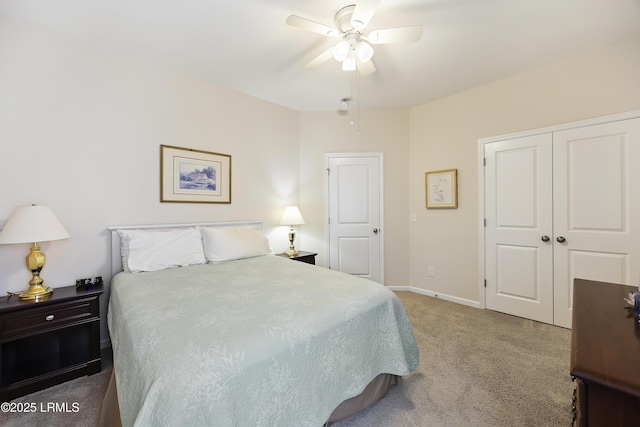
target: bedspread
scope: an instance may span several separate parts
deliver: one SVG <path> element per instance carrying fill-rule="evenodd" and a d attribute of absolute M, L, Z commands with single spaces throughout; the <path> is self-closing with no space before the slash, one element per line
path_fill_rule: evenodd
<path fill-rule="evenodd" d="M 123 426 L 321 426 L 340 402 L 360 393 L 375 376 L 381 373 L 407 375 L 418 367 L 418 349 L 402 304 L 392 291 L 377 283 L 331 270 L 274 256 L 262 256 L 213 265 L 198 265 L 146 273 L 120 273 L 113 278 L 108 315 L 108 322 L 114 353 L 114 367 Z"/>

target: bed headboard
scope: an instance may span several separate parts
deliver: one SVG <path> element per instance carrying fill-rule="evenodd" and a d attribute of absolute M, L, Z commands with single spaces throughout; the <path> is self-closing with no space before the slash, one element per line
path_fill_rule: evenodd
<path fill-rule="evenodd" d="M 262 221 L 235 221 L 231 222 L 194 223 L 172 224 L 166 224 L 118 226 L 111 226 L 107 228 L 111 231 L 111 278 L 123 270 L 120 249 L 120 238 L 117 230 L 153 230 L 166 229 L 187 228 L 199 226 L 206 227 L 236 227 L 240 226 L 253 228 L 258 230 L 262 229 Z"/>

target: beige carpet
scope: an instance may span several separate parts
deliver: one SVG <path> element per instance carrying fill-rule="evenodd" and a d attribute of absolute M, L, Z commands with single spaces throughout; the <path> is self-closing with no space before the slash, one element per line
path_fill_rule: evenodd
<path fill-rule="evenodd" d="M 402 385 L 393 388 L 385 399 L 350 418 L 334 425 L 334 427 L 406 426 L 569 426 L 572 418 L 571 401 L 573 386 L 569 374 L 570 331 L 560 328 L 486 310 L 481 310 L 407 292 L 399 292 L 413 327 L 420 349 L 420 367 Z M 41 402 L 79 403 L 79 411 L 66 413 L 0 414 L 0 425 L 15 427 L 95 426 L 97 422 L 102 395 L 106 387 L 111 369 L 108 365 L 100 374 L 82 378 L 18 399 L 13 402 L 35 403 L 39 406 Z"/>
<path fill-rule="evenodd" d="M 13 400 L 12 403 L 36 404 L 37 412 L 21 413 L 12 413 L 0 412 L 0 426 L 7 427 L 92 427 L 97 425 L 103 396 L 111 374 L 111 365 L 99 373 L 83 377 Z M 58 404 L 66 412 L 53 412 L 53 409 L 47 409 L 49 403 Z"/>
<path fill-rule="evenodd" d="M 392 390 L 386 398 L 362 412 L 338 424 L 339 427 L 371 426 L 531 426 L 570 426 L 572 421 L 571 400 L 574 386 L 569 375 L 570 330 L 486 310 L 481 310 L 407 292 L 397 292 L 408 314 L 420 347 L 420 363 L 418 372 L 410 377 L 403 385 Z"/>

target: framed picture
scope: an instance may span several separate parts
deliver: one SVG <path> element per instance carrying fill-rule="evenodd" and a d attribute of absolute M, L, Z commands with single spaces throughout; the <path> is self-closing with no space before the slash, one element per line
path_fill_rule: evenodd
<path fill-rule="evenodd" d="M 425 173 L 426 193 L 426 209 L 438 208 L 445 209 L 458 207 L 457 196 L 457 169 L 442 170 L 429 172 Z"/>
<path fill-rule="evenodd" d="M 160 145 L 160 185 L 161 189 L 160 202 L 204 203 L 231 203 L 231 156 L 223 154 L 173 146 Z"/>

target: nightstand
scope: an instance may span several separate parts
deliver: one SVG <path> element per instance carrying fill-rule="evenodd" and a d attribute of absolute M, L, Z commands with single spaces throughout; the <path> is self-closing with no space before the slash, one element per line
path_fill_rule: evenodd
<path fill-rule="evenodd" d="M 317 255 L 317 253 L 311 252 L 299 251 L 298 255 L 293 257 L 289 257 L 286 253 L 282 253 L 276 254 L 279 256 L 286 258 L 311 264 L 315 265 L 315 258 Z"/>
<path fill-rule="evenodd" d="M 40 302 L 20 301 L 17 296 L 13 296 L 7 301 L 5 297 L 0 303 L 0 401 L 5 402 L 81 376 L 94 374 L 101 371 L 99 296 L 104 292 L 101 287 L 86 290 L 69 287 L 55 288 L 50 298 Z"/>

